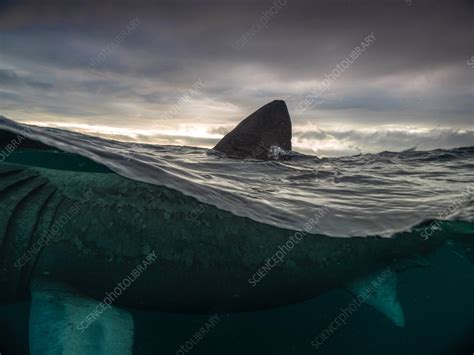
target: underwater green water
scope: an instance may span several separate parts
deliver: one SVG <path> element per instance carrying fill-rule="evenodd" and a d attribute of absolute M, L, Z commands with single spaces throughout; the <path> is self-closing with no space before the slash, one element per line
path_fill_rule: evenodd
<path fill-rule="evenodd" d="M 446 247 L 439 251 L 430 261 L 430 266 L 401 273 L 399 280 L 399 296 L 406 312 L 407 324 L 405 328 L 398 328 L 367 306 L 363 306 L 351 316 L 347 324 L 339 329 L 316 351 L 309 343 L 334 320 L 340 309 L 351 302 L 352 295 L 342 290 L 335 290 L 305 303 L 265 311 L 220 315 L 221 320 L 211 331 L 190 353 L 202 355 L 221 354 L 346 354 L 429 355 L 440 354 L 451 355 L 472 354 L 474 347 L 474 269 L 456 248 Z M 134 354 L 173 354 L 208 320 L 208 316 L 176 315 L 164 313 L 134 311 L 137 334 L 134 347 Z M 0 329 L 2 336 L 2 354 L 28 354 L 28 303 L 0 306 Z"/>

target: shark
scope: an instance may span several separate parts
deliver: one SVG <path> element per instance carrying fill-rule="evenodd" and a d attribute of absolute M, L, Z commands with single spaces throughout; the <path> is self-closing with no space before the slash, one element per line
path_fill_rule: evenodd
<path fill-rule="evenodd" d="M 346 288 L 357 298 L 383 314 L 397 327 L 405 326 L 405 315 L 397 294 L 397 273 L 407 268 L 417 267 L 419 258 L 432 253 L 446 242 L 446 232 L 450 227 L 450 221 L 444 222 L 444 231 L 434 230 L 428 239 L 422 232 L 425 225 L 389 238 L 373 237 L 338 238 L 310 233 L 309 228 L 331 211 L 325 209 L 317 210 L 312 218 L 298 230 L 279 228 L 236 215 L 201 202 L 176 190 L 128 179 L 108 170 L 89 166 L 56 168 L 25 164 L 2 162 L 0 168 L 0 302 L 7 303 L 30 298 L 29 343 L 31 354 L 133 354 L 134 320 L 128 309 L 135 308 L 168 312 L 210 314 L 252 311 L 282 306 L 311 299 L 336 288 Z M 274 146 L 291 150 L 291 123 L 285 103 L 279 99 L 258 110 L 220 141 L 215 150 L 236 158 L 253 157 L 268 159 L 268 151 Z M 450 238 L 472 245 L 473 226 L 466 223 L 466 229 L 450 229 Z M 38 154 L 46 154 L 47 147 L 31 144 Z"/>

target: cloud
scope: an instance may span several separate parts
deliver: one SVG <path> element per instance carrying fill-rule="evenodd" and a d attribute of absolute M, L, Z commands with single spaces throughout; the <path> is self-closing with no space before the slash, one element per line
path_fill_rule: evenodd
<path fill-rule="evenodd" d="M 382 127 L 378 129 L 344 130 L 339 131 L 335 130 L 304 130 L 295 132 L 293 142 L 295 149 L 303 152 L 326 156 L 333 156 L 350 155 L 364 153 L 376 153 L 384 151 L 390 151 L 397 152 L 406 150 L 415 147 L 419 150 L 430 150 L 440 148 L 447 148 L 445 149 L 474 145 L 474 130 L 460 130 L 444 128 L 427 129 Z"/>
<path fill-rule="evenodd" d="M 405 1 L 334 0 L 330 1 L 292 0 L 242 48 L 235 50 L 232 46 L 260 17 L 273 3 L 265 1 L 172 0 L 156 1 L 71 1 L 3 1 L 0 10 L 0 40 L 2 44 L 2 63 L 0 67 L 1 95 L 9 101 L 0 103 L 0 113 L 19 120 L 71 122 L 81 124 L 105 124 L 116 127 L 143 128 L 159 126 L 169 129 L 198 123 L 208 126 L 211 131 L 217 127 L 230 128 L 263 104 L 274 99 L 285 99 L 296 127 L 309 122 L 317 126 L 338 125 L 349 131 L 375 126 L 411 124 L 420 128 L 432 129 L 438 126 L 460 129 L 472 126 L 473 101 L 472 68 L 465 63 L 472 55 L 472 1 L 458 0 L 437 2 L 417 0 L 409 7 Z M 318 99 L 313 107 L 298 115 L 295 110 L 300 100 L 312 92 L 324 79 L 369 33 L 374 33 L 376 40 Z M 89 63 L 101 53 L 134 18 L 140 18 L 140 25 L 90 72 Z M 164 123 L 159 120 L 199 78 L 205 83 L 203 89 L 171 119 Z"/>
<path fill-rule="evenodd" d="M 212 134 L 226 135 L 228 133 L 233 129 L 229 127 L 217 127 L 209 129 L 209 133 Z"/>
<path fill-rule="evenodd" d="M 27 86 L 38 89 L 45 90 L 52 89 L 53 85 L 50 83 L 38 81 L 30 77 L 32 76 L 21 75 L 17 74 L 14 70 L 0 69 L 0 84 L 6 87 Z"/>

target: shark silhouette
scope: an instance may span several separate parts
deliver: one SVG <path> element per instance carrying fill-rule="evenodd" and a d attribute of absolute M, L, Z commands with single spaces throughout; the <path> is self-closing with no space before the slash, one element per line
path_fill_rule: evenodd
<path fill-rule="evenodd" d="M 446 233 L 435 231 L 428 240 L 419 233 L 403 233 L 391 238 L 337 238 L 278 228 L 241 217 L 202 203 L 178 191 L 127 179 L 107 171 L 98 172 L 49 169 L 28 165 L 0 163 L 0 301 L 11 302 L 31 297 L 30 326 L 30 350 L 32 354 L 69 353 L 132 354 L 134 322 L 126 307 L 141 308 L 171 312 L 202 313 L 239 312 L 269 308 L 308 300 L 335 288 L 345 288 L 382 313 L 397 326 L 405 326 L 405 316 L 397 297 L 397 270 L 414 265 L 410 260 L 425 253 L 430 253 L 443 244 Z M 275 144 L 286 150 L 291 150 L 291 121 L 284 101 L 273 101 L 248 117 L 216 145 L 215 149 L 232 156 L 265 158 L 267 150 Z M 469 241 L 469 235 L 453 230 L 451 237 Z M 197 209 L 202 211 L 189 219 L 189 212 Z M 43 147 L 36 147 L 39 155 Z"/>

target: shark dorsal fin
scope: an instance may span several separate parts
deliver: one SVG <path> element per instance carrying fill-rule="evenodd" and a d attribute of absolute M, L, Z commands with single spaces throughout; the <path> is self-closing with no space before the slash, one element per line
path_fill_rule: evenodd
<path fill-rule="evenodd" d="M 230 132 L 222 138 L 214 148 L 216 150 L 226 154 L 231 157 L 243 158 L 248 157 L 259 159 L 267 159 L 270 148 L 276 146 L 286 151 L 290 151 L 292 147 L 291 143 L 292 133 L 292 128 L 290 116 L 285 102 L 281 100 L 274 100 L 260 108 L 242 121 Z"/>

